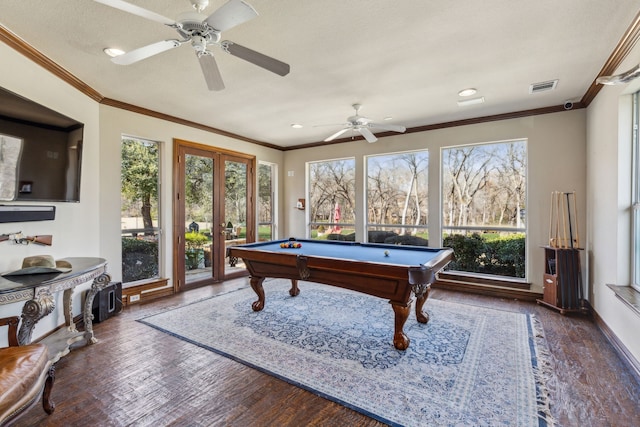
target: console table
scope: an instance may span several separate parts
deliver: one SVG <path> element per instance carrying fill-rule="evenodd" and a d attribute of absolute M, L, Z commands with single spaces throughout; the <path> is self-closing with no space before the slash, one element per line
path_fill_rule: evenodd
<path fill-rule="evenodd" d="M 66 273 L 57 273 L 37 274 L 18 276 L 0 276 L 0 305 L 4 305 L 24 301 L 18 338 L 19 345 L 30 344 L 34 327 L 37 322 L 51 313 L 55 308 L 54 294 L 63 290 L 63 307 L 66 326 L 40 340 L 49 347 L 49 358 L 54 362 L 68 353 L 73 345 L 92 344 L 97 342 L 94 336 L 92 324 L 93 317 L 92 310 L 93 301 L 96 294 L 110 283 L 111 278 L 106 271 L 106 260 L 101 258 L 83 257 L 72 257 L 63 259 L 71 264 L 72 270 Z M 74 287 L 93 280 L 84 302 L 83 318 L 84 322 L 84 331 L 78 331 L 73 321 L 72 308 L 72 298 Z"/>

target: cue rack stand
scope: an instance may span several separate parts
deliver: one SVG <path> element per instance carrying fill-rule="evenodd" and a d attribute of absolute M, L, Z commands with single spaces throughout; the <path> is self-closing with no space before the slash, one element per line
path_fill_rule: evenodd
<path fill-rule="evenodd" d="M 538 303 L 557 310 L 562 314 L 570 312 L 585 312 L 583 285 L 580 262 L 580 241 L 578 227 L 578 218 L 576 204 L 576 192 L 562 192 L 554 191 L 551 195 L 549 241 L 548 245 L 543 247 L 545 254 L 544 258 L 545 268 L 543 277 L 544 283 L 543 298 L 537 300 Z"/>

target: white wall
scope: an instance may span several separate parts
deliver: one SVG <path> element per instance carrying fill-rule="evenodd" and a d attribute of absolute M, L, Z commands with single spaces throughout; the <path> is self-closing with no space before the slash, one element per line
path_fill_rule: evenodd
<path fill-rule="evenodd" d="M 550 199 L 552 191 L 576 191 L 580 234 L 585 237 L 586 177 L 586 111 L 582 109 L 501 121 L 386 137 L 373 144 L 360 141 L 289 151 L 285 152 L 284 163 L 285 191 L 283 201 L 287 221 L 284 225 L 285 236 L 305 237 L 308 211 L 299 211 L 294 209 L 297 198 L 305 198 L 305 165 L 308 161 L 346 157 L 356 157 L 356 194 L 364 194 L 363 155 L 421 149 L 429 149 L 429 233 L 431 246 L 439 245 L 434 236 L 439 236 L 440 209 L 439 200 L 440 189 L 433 186 L 439 182 L 440 166 L 440 148 L 464 144 L 521 139 L 526 138 L 528 142 L 528 201 L 527 210 L 528 230 L 527 249 L 528 253 L 527 276 L 533 285 L 531 290 L 541 292 L 543 280 L 544 252 L 540 247 L 548 243 Z M 356 212 L 362 212 L 364 204 L 362 200 L 357 200 Z M 364 231 L 362 227 L 360 234 L 355 235 L 357 240 L 363 240 Z M 293 172 L 293 177 L 287 175 L 289 171 Z"/>
<path fill-rule="evenodd" d="M 171 249 L 172 213 L 172 167 L 173 139 L 176 138 L 254 155 L 258 159 L 281 165 L 284 154 L 280 151 L 111 107 L 101 105 L 62 81 L 4 44 L 0 44 L 0 56 L 3 70 L 0 74 L 0 86 L 85 124 L 80 203 L 37 203 L 57 206 L 56 220 L 50 221 L 0 224 L 0 234 L 22 231 L 26 235 L 53 234 L 53 245 L 49 247 L 34 245 L 14 245 L 8 242 L 0 242 L 0 273 L 20 268 L 24 256 L 48 254 L 58 259 L 77 256 L 100 257 L 107 259 L 109 272 L 115 281 L 121 281 L 120 198 L 120 141 L 123 134 L 162 142 L 162 208 L 165 248 L 163 263 L 165 267 L 164 276 L 172 282 L 173 253 Z M 56 310 L 38 323 L 33 331 L 33 339 L 37 339 L 65 322 L 62 308 L 62 292 L 55 295 Z M 76 288 L 73 298 L 73 314 L 80 314 L 83 293 L 91 284 L 87 283 Z M 20 315 L 24 302 L 0 306 L 0 317 Z M 6 333 L 0 335 L 0 346 L 6 345 Z M 278 193 L 284 192 L 281 183 Z M 284 181 L 278 176 L 278 183 Z M 283 216 L 280 208 L 278 215 Z"/>
<path fill-rule="evenodd" d="M 16 245 L 9 242 L 0 242 L 0 271 L 5 272 L 20 268 L 23 258 L 28 256 L 47 254 L 57 259 L 77 256 L 102 257 L 99 247 L 99 236 L 101 224 L 100 212 L 98 208 L 100 192 L 98 173 L 101 167 L 99 155 L 99 127 L 98 104 L 4 44 L 0 44 L 0 56 L 2 63 L 2 71 L 0 75 L 0 86 L 85 124 L 84 137 L 80 203 L 31 203 L 41 205 L 56 205 L 56 220 L 19 223 L 0 223 L 0 234 L 21 231 L 26 235 L 53 234 L 53 246 L 29 245 Z M 37 324 L 33 334 L 33 339 L 64 323 L 62 292 L 55 295 L 56 311 Z M 0 317 L 20 315 L 24 302 L 0 306 Z M 81 294 L 90 286 L 86 284 L 76 288 L 73 300 L 73 312 L 77 314 L 81 312 Z M 6 342 L 6 331 L 0 332 L 0 347 Z"/>
<path fill-rule="evenodd" d="M 627 85 L 603 87 L 589 107 L 587 117 L 587 191 L 588 251 L 590 275 L 591 303 L 597 313 L 636 360 L 640 360 L 640 340 L 637 335 L 640 330 L 640 317 L 615 296 L 606 284 L 626 286 L 630 284 L 630 241 L 631 161 L 632 133 L 631 128 L 632 118 L 631 94 L 640 89 L 640 80 Z M 623 72 L 636 65 L 640 57 L 640 46 L 636 46 L 616 72 Z"/>

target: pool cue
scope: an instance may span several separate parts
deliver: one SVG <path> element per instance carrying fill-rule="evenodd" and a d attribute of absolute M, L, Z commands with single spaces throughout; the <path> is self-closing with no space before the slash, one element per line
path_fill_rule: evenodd
<path fill-rule="evenodd" d="M 562 265 L 561 286 L 560 286 L 562 298 L 562 308 L 567 308 L 569 303 L 569 294 L 567 285 L 569 281 L 569 261 L 567 255 L 567 232 L 566 221 L 564 193 L 562 192 L 558 192 L 559 208 L 560 213 L 562 216 L 562 234 L 561 238 L 562 242 L 561 249 Z"/>
<path fill-rule="evenodd" d="M 573 191 L 574 209 L 575 226 L 576 242 L 576 248 L 580 248 L 579 230 L 577 208 L 577 198 L 576 193 L 577 192 Z M 583 284 L 581 272 L 580 267 L 577 272 L 578 282 L 578 308 L 582 307 L 582 302 L 584 298 L 583 292 L 584 292 L 583 288 Z"/>
<path fill-rule="evenodd" d="M 551 196 L 550 212 L 549 229 L 549 238 L 548 243 L 549 241 L 549 246 L 553 247 L 554 246 L 552 237 L 553 225 L 553 210 L 554 198 L 554 194 L 552 191 Z"/>
<path fill-rule="evenodd" d="M 566 219 L 564 209 L 564 202 L 562 197 L 562 193 L 560 193 L 560 198 L 559 196 L 560 201 L 560 205 L 562 212 L 563 233 L 563 248 L 567 248 L 567 240 Z"/>
<path fill-rule="evenodd" d="M 567 206 L 567 212 L 569 227 L 570 249 L 570 258 L 569 262 L 570 266 L 569 271 L 569 278 L 568 301 L 571 308 L 575 308 L 575 299 L 576 293 L 574 287 L 576 280 L 575 270 L 577 269 L 577 266 L 575 258 L 575 251 L 573 238 L 572 221 L 571 214 L 570 197 L 570 193 L 565 193 Z"/>
<path fill-rule="evenodd" d="M 579 232 L 577 209 L 576 204 L 577 206 L 577 198 L 575 190 L 572 194 L 573 194 L 574 210 L 575 225 L 575 229 L 576 247 L 578 248 L 580 247 Z"/>
<path fill-rule="evenodd" d="M 556 243 L 555 247 L 560 248 L 561 246 L 560 229 L 560 207 L 559 192 L 555 191 L 556 213 Z"/>

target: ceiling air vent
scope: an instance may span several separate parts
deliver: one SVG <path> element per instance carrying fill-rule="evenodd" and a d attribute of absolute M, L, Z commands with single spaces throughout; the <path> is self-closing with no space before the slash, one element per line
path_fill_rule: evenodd
<path fill-rule="evenodd" d="M 550 81 L 544 82 L 531 84 L 529 89 L 529 93 L 532 94 L 555 89 L 558 82 L 558 79 Z"/>

